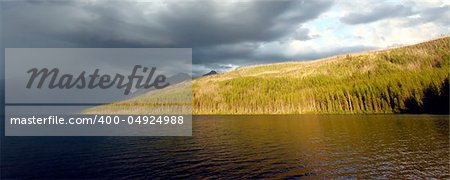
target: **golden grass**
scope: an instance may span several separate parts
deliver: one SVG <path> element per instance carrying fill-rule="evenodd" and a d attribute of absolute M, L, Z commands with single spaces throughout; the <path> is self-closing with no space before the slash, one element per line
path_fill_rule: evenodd
<path fill-rule="evenodd" d="M 203 77 L 192 80 L 192 110 L 194 114 L 278 114 L 321 113 L 435 113 L 432 109 L 440 109 L 432 104 L 448 107 L 448 81 L 450 70 L 450 37 L 447 36 L 418 44 L 391 49 L 335 56 L 313 61 L 276 63 L 238 68 L 226 73 Z M 127 101 L 140 102 L 151 101 L 154 97 L 176 96 L 184 91 L 177 91 L 173 89 L 183 89 L 181 84 L 164 92 L 155 92 Z M 100 106 L 85 112 L 98 113 L 102 112 L 115 113 L 111 106 Z M 149 109 L 142 108 L 130 111 L 142 113 L 152 113 Z M 124 114 L 128 111 L 119 111 Z"/>

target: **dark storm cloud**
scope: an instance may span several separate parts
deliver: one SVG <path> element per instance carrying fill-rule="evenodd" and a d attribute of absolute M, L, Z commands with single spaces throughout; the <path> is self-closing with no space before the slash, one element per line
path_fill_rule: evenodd
<path fill-rule="evenodd" d="M 300 23 L 313 19 L 330 7 L 331 2 L 323 0 L 318 1 L 249 1 L 230 3 L 215 1 L 186 2 L 174 1 L 166 1 L 162 7 L 165 11 L 150 7 L 154 5 L 150 2 L 140 3 L 127 3 L 115 1 L 100 4 L 94 3 L 41 3 L 3 2 L 3 12 L 5 28 L 4 32 L 9 36 L 36 35 L 34 38 L 45 37 L 54 41 L 59 41 L 89 47 L 196 47 L 200 47 L 247 42 L 273 41 L 294 31 Z M 146 5 L 150 8 L 150 13 L 146 12 Z M 25 37 L 20 38 L 23 40 L 34 39 Z"/>
<path fill-rule="evenodd" d="M 238 2 L 231 8 L 216 7 L 218 3 L 205 2 L 201 4 L 190 3 L 186 6 L 177 4 L 172 6 L 172 13 L 163 14 L 161 18 L 166 25 L 170 36 L 177 40 L 177 45 L 188 45 L 193 47 L 217 45 L 218 44 L 230 44 L 246 42 L 272 41 L 284 36 L 294 31 L 302 23 L 315 18 L 327 9 L 331 4 L 330 2 L 321 0 L 322 1 L 270 1 Z"/>
<path fill-rule="evenodd" d="M 275 41 L 290 36 L 294 33 L 296 38 L 305 40 L 309 38 L 308 30 L 301 29 L 295 32 L 303 23 L 316 18 L 332 6 L 332 2 L 328 0 L 303 1 L 296 0 L 292 1 L 238 1 L 233 3 L 218 1 L 180 1 L 146 2 L 136 3 L 113 1 L 90 1 L 38 2 L 2 2 L 2 32 L 4 36 L 2 40 L 5 47 L 81 47 L 85 48 L 102 47 L 182 47 L 193 48 L 193 63 L 198 64 L 228 64 L 232 62 L 238 62 L 242 64 L 252 63 L 261 60 L 280 58 L 276 61 L 287 59 L 276 56 L 259 57 L 256 53 L 260 43 Z"/>
<path fill-rule="evenodd" d="M 368 11 L 364 12 L 361 12 L 357 9 L 354 10 L 357 12 L 353 12 L 346 15 L 341 18 L 340 21 L 344 23 L 353 25 L 358 24 L 370 23 L 373 22 L 387 18 L 398 17 L 402 17 L 406 16 L 411 15 L 414 13 L 411 7 L 403 5 L 397 4 L 398 5 L 382 4 L 378 4 L 380 5 L 375 5 L 373 8 Z"/>
<path fill-rule="evenodd" d="M 248 59 L 250 60 L 253 55 L 254 51 L 259 47 L 259 45 L 254 43 L 248 43 L 244 44 L 223 45 L 200 48 L 196 49 L 197 50 L 193 52 L 193 56 L 196 57 L 196 64 L 207 64 L 208 62 L 223 61 L 229 59 L 227 60 L 238 59 Z"/>

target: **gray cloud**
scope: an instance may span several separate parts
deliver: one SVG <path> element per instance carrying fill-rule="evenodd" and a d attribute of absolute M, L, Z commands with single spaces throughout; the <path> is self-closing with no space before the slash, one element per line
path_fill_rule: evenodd
<path fill-rule="evenodd" d="M 310 33 L 309 29 L 305 28 L 301 28 L 297 30 L 293 35 L 293 39 L 298 40 L 309 40 L 314 38 L 314 37 L 310 35 Z"/>
<path fill-rule="evenodd" d="M 197 54 L 193 57 L 197 57 L 198 64 L 200 64 L 205 67 L 218 70 L 223 69 L 217 67 L 229 64 L 246 65 L 264 64 L 268 63 L 288 61 L 293 61 L 312 60 L 332 56 L 338 54 L 344 54 L 362 51 L 371 50 L 377 49 L 379 47 L 363 45 L 348 46 L 344 45 L 337 47 L 330 47 L 320 51 L 298 54 L 300 55 L 287 55 L 282 52 L 277 51 L 261 53 L 254 49 L 259 49 L 264 44 L 247 44 L 245 45 L 238 45 L 204 48 L 195 52 Z M 216 59 L 212 62 L 210 58 Z"/>
<path fill-rule="evenodd" d="M 85 48 L 102 47 L 124 47 L 128 48 L 153 47 L 182 47 L 193 48 L 193 63 L 198 64 L 225 64 L 229 62 L 255 61 L 259 59 L 246 59 L 256 57 L 255 52 L 260 43 L 275 41 L 291 35 L 301 24 L 317 17 L 331 7 L 331 0 L 305 1 L 241 1 L 230 3 L 218 1 L 201 1 L 195 2 L 169 1 L 136 3 L 113 1 L 106 3 L 102 1 L 85 2 L 65 1 L 60 3 L 50 2 L 2 2 L 2 32 L 4 36 L 4 47 L 81 47 Z M 308 32 L 302 31 L 296 33 L 297 38 Z"/>
<path fill-rule="evenodd" d="M 362 46 L 350 46 L 338 47 L 325 50 L 321 52 L 315 52 L 297 56 L 289 57 L 285 56 L 281 54 L 274 54 L 259 56 L 256 54 L 251 54 L 247 53 L 247 56 L 244 57 L 240 56 L 236 56 L 231 59 L 227 57 L 220 61 L 214 62 L 213 63 L 194 65 L 193 68 L 193 76 L 198 77 L 212 70 L 214 70 L 220 73 L 239 67 L 231 64 L 248 65 L 264 64 L 276 62 L 291 61 L 297 61 L 310 60 L 328 57 L 339 54 L 346 54 L 356 52 L 379 49 L 377 47 L 371 46 Z M 220 64 L 224 62 L 231 63 L 229 64 Z M 237 58 L 242 57 L 242 59 Z"/>
<path fill-rule="evenodd" d="M 312 59 L 361 50 L 372 49 L 371 45 L 362 46 L 324 48 L 318 52 L 304 53 L 300 55 L 288 55 L 279 48 L 284 47 L 262 48 L 268 44 L 283 43 L 294 40 L 306 41 L 310 42 L 317 38 L 323 40 L 315 34 L 311 34 L 308 26 L 301 26 L 318 17 L 329 10 L 335 3 L 331 0 L 325 0 L 237 1 L 229 2 L 200 0 L 196 1 L 176 1 L 154 1 L 134 3 L 126 1 L 1 1 L 1 17 L 2 43 L 4 47 L 64 47 L 87 48 L 170 48 L 177 47 L 193 49 L 193 62 L 200 70 L 209 68 L 228 69 L 242 65 L 276 62 L 291 60 Z M 410 19 L 405 26 L 430 22 L 436 22 L 444 26 L 448 24 L 448 6 L 436 7 L 428 9 L 418 8 L 414 9 L 408 5 L 394 5 L 382 2 L 366 12 L 353 12 L 339 19 L 345 24 L 359 24 L 373 22 L 386 18 L 399 17 L 407 17 L 414 14 L 419 14 L 420 18 Z"/>
<path fill-rule="evenodd" d="M 450 16 L 450 5 L 443 5 L 445 6 L 427 8 L 422 10 L 417 14 L 420 15 L 416 18 L 410 18 L 410 22 L 406 25 L 410 26 L 418 24 L 430 22 L 434 22 L 443 26 L 449 26 L 450 24 L 450 20 L 449 22 Z"/>
<path fill-rule="evenodd" d="M 162 22 L 165 22 L 167 28 L 166 31 L 170 33 L 170 36 L 177 40 L 176 45 L 188 45 L 194 47 L 201 47 L 222 44 L 230 44 L 246 42 L 251 42 L 272 41 L 284 36 L 288 33 L 294 31 L 300 23 L 313 19 L 326 10 L 331 4 L 327 1 L 266 1 L 254 1 L 252 2 L 243 2 L 237 3 L 230 9 L 220 7 L 216 7 L 218 3 L 203 3 L 200 5 L 192 3 L 188 3 L 187 7 L 175 5 L 173 9 L 173 13 L 164 14 L 161 16 Z M 310 9 L 312 7 L 316 8 L 314 10 Z"/>
<path fill-rule="evenodd" d="M 128 3 L 115 1 L 101 4 L 91 3 L 42 3 L 8 2 L 3 3 L 3 12 L 5 28 L 4 33 L 16 37 L 31 33 L 51 39 L 81 46 L 94 47 L 199 47 L 248 42 L 273 41 L 295 30 L 299 24 L 315 18 L 330 7 L 331 3 L 327 0 L 318 1 L 254 1 L 236 2 L 231 5 L 218 1 L 201 1 L 197 3 L 191 2 L 169 1 L 164 3 L 165 11 L 150 7 L 154 3 Z M 149 13 L 144 7 L 150 6 Z M 21 40 L 28 40 L 26 36 Z"/>
<path fill-rule="evenodd" d="M 377 4 L 379 5 L 374 5 L 374 7 L 368 11 L 364 12 L 353 12 L 346 15 L 341 18 L 340 17 L 340 21 L 344 23 L 353 25 L 357 24 L 361 24 L 374 22 L 382 19 L 396 17 L 401 17 L 411 15 L 414 13 L 411 7 L 409 6 L 402 5 L 398 4 L 396 5 L 384 4 Z"/>

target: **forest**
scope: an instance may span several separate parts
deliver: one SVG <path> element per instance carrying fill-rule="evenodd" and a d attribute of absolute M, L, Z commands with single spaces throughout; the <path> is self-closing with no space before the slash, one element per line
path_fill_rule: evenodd
<path fill-rule="evenodd" d="M 450 37 L 445 37 L 414 45 L 386 50 L 354 54 L 343 55 L 309 62 L 291 62 L 242 68 L 227 73 L 205 77 L 195 80 L 193 84 L 194 114 L 288 114 L 321 113 L 341 114 L 346 113 L 429 113 L 449 114 L 449 109 Z"/>
<path fill-rule="evenodd" d="M 130 109 L 132 107 L 122 108 L 117 105 L 121 103 L 163 102 L 166 96 L 172 102 L 192 102 L 192 108 L 181 108 L 183 112 L 192 110 L 193 114 L 365 114 L 388 113 L 410 113 L 449 114 L 449 108 L 450 41 L 450 37 L 443 37 L 418 44 L 384 50 L 347 54 L 311 61 L 298 61 L 243 67 L 221 74 L 206 76 L 195 79 L 190 83 L 183 83 L 163 91 L 153 92 L 125 101 L 88 109 L 85 113 L 133 114 L 140 113 L 155 113 L 155 108 L 138 107 Z M 169 114 L 170 109 L 165 108 Z M 190 95 L 192 86 L 192 98 Z"/>

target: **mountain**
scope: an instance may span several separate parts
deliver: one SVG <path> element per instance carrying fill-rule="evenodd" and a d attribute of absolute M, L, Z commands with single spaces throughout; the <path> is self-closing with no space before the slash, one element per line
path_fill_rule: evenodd
<path fill-rule="evenodd" d="M 218 74 L 216 71 L 213 70 L 209 72 L 201 76 L 206 76 Z"/>
<path fill-rule="evenodd" d="M 294 114 L 317 113 L 323 114 L 394 113 L 439 113 L 448 114 L 449 108 L 450 39 L 450 37 L 444 37 L 414 45 L 385 50 L 342 55 L 313 61 L 290 62 L 253 66 L 240 68 L 221 74 L 201 77 L 192 81 L 192 97 L 194 114 Z M 86 111 L 86 113 L 112 113 L 107 105 Z M 130 102 L 143 101 L 150 95 L 135 98 Z M 138 113 L 149 113 L 144 111 Z"/>

